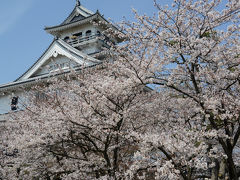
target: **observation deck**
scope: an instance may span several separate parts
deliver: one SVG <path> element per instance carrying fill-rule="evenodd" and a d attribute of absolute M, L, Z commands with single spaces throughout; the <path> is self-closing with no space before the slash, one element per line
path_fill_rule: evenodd
<path fill-rule="evenodd" d="M 82 37 L 83 36 L 77 37 L 66 39 L 63 40 L 68 43 L 70 45 L 76 48 L 77 47 L 85 45 L 91 43 L 99 41 L 102 42 L 105 47 L 109 47 L 107 44 L 107 42 L 111 41 L 106 36 L 99 34 L 93 34 L 88 36 Z"/>

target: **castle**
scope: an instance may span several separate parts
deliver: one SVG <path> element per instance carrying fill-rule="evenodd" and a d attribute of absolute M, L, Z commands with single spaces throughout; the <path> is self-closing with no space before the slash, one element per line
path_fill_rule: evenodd
<path fill-rule="evenodd" d="M 70 72 L 70 69 L 81 69 L 81 67 L 90 67 L 103 62 L 104 56 L 100 53 L 104 48 L 108 48 L 108 42 L 115 44 L 119 43 L 122 40 L 117 37 L 111 38 L 104 35 L 103 31 L 109 28 L 117 30 L 117 28 L 107 21 L 99 11 L 95 12 L 95 13 L 82 6 L 79 0 L 76 0 L 76 5 L 70 14 L 61 24 L 54 26 L 45 28 L 46 32 L 54 36 L 54 39 L 47 49 L 41 56 L 29 69 L 13 82 L 6 84 L 0 85 L 0 121 L 6 120 L 9 113 L 24 109 L 24 104 L 23 100 L 26 88 L 30 88 L 40 82 L 44 82 L 53 74 L 61 69 L 61 73 L 66 73 Z"/>

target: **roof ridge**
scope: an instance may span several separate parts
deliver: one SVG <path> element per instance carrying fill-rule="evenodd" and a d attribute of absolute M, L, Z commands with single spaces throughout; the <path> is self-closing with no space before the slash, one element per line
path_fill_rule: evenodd
<path fill-rule="evenodd" d="M 87 14 L 91 15 L 95 13 L 93 12 L 90 10 L 89 10 L 83 6 L 81 5 L 77 7 L 82 10 Z"/>
<path fill-rule="evenodd" d="M 76 0 L 76 6 L 80 6 L 81 4 L 82 3 L 78 0 Z"/>
<path fill-rule="evenodd" d="M 80 2 L 79 1 L 79 5 L 76 4 L 76 5 L 72 11 L 67 17 L 60 25 L 62 25 L 70 23 L 71 20 L 69 20 L 75 17 L 72 17 L 76 12 L 80 14 L 81 14 L 81 12 L 81 11 L 85 14 L 82 14 L 85 18 L 86 18 L 94 14 L 93 12 L 82 6 Z"/>
<path fill-rule="evenodd" d="M 84 18 L 84 19 L 72 22 L 64 23 L 63 25 L 63 23 L 59 25 L 47 27 L 45 27 L 45 31 L 46 30 L 54 28 L 63 26 L 73 24 L 84 20 L 88 18 L 90 18 L 97 14 L 96 12 L 95 14 L 93 14 L 89 16 Z"/>

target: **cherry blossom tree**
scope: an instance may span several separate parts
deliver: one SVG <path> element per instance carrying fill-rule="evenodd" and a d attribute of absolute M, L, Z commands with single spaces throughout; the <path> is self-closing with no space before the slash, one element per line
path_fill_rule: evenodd
<path fill-rule="evenodd" d="M 154 16 L 140 15 L 135 11 L 136 22 L 124 21 L 121 33 L 116 32 L 119 37 L 126 40 L 121 46 L 112 46 L 109 57 L 115 62 L 108 62 L 70 74 L 65 77 L 55 78 L 46 83 L 34 88 L 29 94 L 28 102 L 24 111 L 16 114 L 14 126 L 10 122 L 6 124 L 5 142 L 2 143 L 8 151 L 13 153 L 13 156 L 7 156 L 1 165 L 3 176 L 9 179 L 158 179 L 182 179 L 186 180 L 199 179 L 230 179 L 237 180 L 240 176 L 239 138 L 240 134 L 240 83 L 239 26 L 240 2 L 236 0 L 223 1 L 217 0 L 175 0 L 170 7 L 163 7 L 155 0 L 155 5 L 157 12 Z M 10 161 L 14 162 L 10 169 L 6 164 Z"/>
<path fill-rule="evenodd" d="M 120 67 L 125 68 L 126 73 L 132 79 L 145 85 L 150 84 L 157 88 L 162 97 L 156 100 L 156 106 L 160 109 L 154 113 L 159 114 L 157 122 L 150 118 L 146 118 L 152 126 L 151 130 L 146 133 L 134 133 L 141 143 L 140 149 L 135 155 L 138 160 L 133 163 L 129 176 L 133 177 L 135 172 L 142 170 L 155 171 L 156 178 L 183 179 L 196 179 L 203 178 L 222 179 L 226 178 L 233 179 L 238 179 L 240 175 L 239 166 L 239 138 L 240 134 L 239 89 L 240 61 L 239 50 L 240 46 L 239 33 L 240 1 L 236 0 L 225 1 L 217 0 L 203 0 L 197 1 L 175 0 L 172 5 L 163 7 L 155 0 L 155 6 L 158 11 L 154 16 L 140 15 L 135 11 L 137 22 L 125 22 L 123 28 L 127 34 L 123 36 L 128 42 L 116 50 L 119 57 L 118 62 Z"/>
<path fill-rule="evenodd" d="M 13 128 L 10 124 L 6 127 L 10 133 L 8 135 L 10 142 L 7 148 L 11 151 L 17 148 L 19 152 L 9 159 L 15 162 L 10 169 L 7 166 L 4 170 L 7 177 L 12 179 L 16 178 L 29 179 L 33 178 L 40 179 L 118 179 L 125 177 L 125 173 L 129 168 L 132 163 L 134 154 L 139 149 L 137 140 L 132 134 L 132 132 L 145 132 L 148 126 L 147 122 L 145 118 L 151 116 L 151 111 L 144 108 L 152 105 L 150 101 L 152 96 L 151 90 L 141 84 L 137 84 L 120 72 L 114 64 L 105 63 L 95 67 L 68 75 L 66 77 L 50 79 L 49 82 L 36 86 L 28 95 L 28 102 L 25 111 L 13 114 L 16 124 Z"/>

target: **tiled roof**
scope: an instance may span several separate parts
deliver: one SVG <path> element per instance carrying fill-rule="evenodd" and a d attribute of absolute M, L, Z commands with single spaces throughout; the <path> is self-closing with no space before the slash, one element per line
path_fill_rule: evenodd
<path fill-rule="evenodd" d="M 91 11 L 87 9 L 81 5 L 78 6 L 76 6 L 67 18 L 59 25 L 50 27 L 46 27 L 45 30 L 51 29 L 53 28 L 62 26 L 70 24 L 74 22 L 84 20 L 84 19 L 96 14 Z"/>

